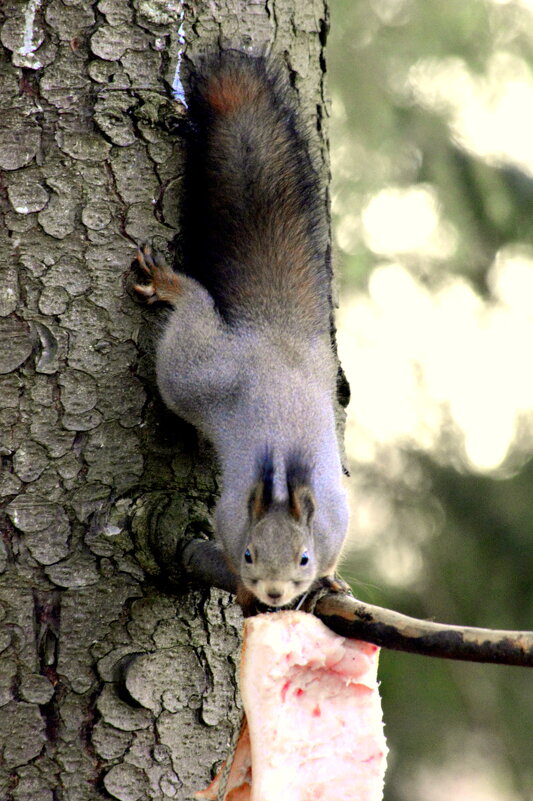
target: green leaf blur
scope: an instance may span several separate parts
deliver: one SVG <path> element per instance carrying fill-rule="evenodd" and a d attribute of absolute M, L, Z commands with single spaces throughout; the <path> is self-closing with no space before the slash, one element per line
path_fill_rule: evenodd
<path fill-rule="evenodd" d="M 464 625 L 532 630 L 533 624 L 533 377 L 530 365 L 533 336 L 533 0 L 332 0 L 327 59 L 331 105 L 332 212 L 336 261 L 340 284 L 339 347 L 352 392 L 347 428 L 347 449 L 351 472 L 352 521 L 350 545 L 341 570 L 359 598 L 420 617 Z M 380 672 L 386 731 L 391 751 L 385 801 L 533 801 L 533 673 L 527 669 L 451 662 L 382 651 Z"/>

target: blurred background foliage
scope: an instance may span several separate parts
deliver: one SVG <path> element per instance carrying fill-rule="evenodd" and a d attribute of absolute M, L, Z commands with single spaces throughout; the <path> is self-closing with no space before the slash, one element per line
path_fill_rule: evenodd
<path fill-rule="evenodd" d="M 342 571 L 360 598 L 417 616 L 466 625 L 521 629 L 533 629 L 533 380 L 531 365 L 533 333 L 533 0 L 331 0 L 331 27 L 328 50 L 331 105 L 332 208 L 337 267 L 340 282 L 339 347 L 352 392 L 346 427 L 353 515 L 351 543 Z M 533 801 L 533 673 L 530 669 L 455 663 L 383 651 L 381 659 L 382 696 L 391 755 L 385 799 L 391 801 Z"/>

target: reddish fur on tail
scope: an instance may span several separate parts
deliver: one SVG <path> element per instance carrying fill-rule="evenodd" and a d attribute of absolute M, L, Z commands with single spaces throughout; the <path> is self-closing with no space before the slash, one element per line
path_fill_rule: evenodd
<path fill-rule="evenodd" d="M 264 85 L 258 82 L 255 76 L 241 73 L 238 77 L 224 74 L 220 75 L 211 75 L 208 80 L 205 96 L 208 104 L 219 114 L 229 114 L 246 106 L 253 102 L 260 91 L 264 89 Z"/>
<path fill-rule="evenodd" d="M 222 315 L 231 323 L 236 320 L 265 321 L 270 326 L 293 327 L 305 335 L 327 332 L 330 310 L 328 291 L 330 277 L 327 242 L 326 208 L 321 186 L 310 160 L 306 138 L 301 131 L 290 90 L 277 69 L 264 59 L 227 52 L 205 62 L 191 78 L 189 97 L 191 132 L 187 162 L 185 218 L 185 246 L 186 270 L 208 287 Z"/>

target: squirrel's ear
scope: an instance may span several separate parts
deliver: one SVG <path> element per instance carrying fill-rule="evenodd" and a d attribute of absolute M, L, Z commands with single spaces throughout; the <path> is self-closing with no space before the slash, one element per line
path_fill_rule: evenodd
<path fill-rule="evenodd" d="M 264 482 L 259 481 L 251 490 L 248 501 L 248 512 L 250 521 L 255 522 L 261 519 L 266 514 L 268 505 L 268 500 L 266 496 Z"/>
<path fill-rule="evenodd" d="M 289 512 L 295 521 L 310 525 L 315 509 L 315 501 L 313 493 L 308 485 L 299 485 L 293 488 L 289 488 Z"/>
<path fill-rule="evenodd" d="M 248 509 L 249 517 L 252 522 L 259 520 L 265 515 L 272 503 L 273 499 L 273 485 L 274 469 L 271 451 L 267 449 L 259 461 L 258 465 L 259 479 L 252 489 L 248 501 Z"/>

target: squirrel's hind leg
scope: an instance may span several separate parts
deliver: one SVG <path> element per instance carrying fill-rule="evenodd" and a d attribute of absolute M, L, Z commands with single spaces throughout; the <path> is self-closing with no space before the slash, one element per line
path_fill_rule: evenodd
<path fill-rule="evenodd" d="M 135 284 L 132 288 L 150 304 L 160 300 L 175 306 L 178 299 L 183 292 L 182 283 L 178 274 L 172 270 L 158 254 L 153 254 L 149 246 L 145 245 L 138 249 L 136 255 L 137 262 L 140 269 L 150 280 L 148 284 Z"/>

